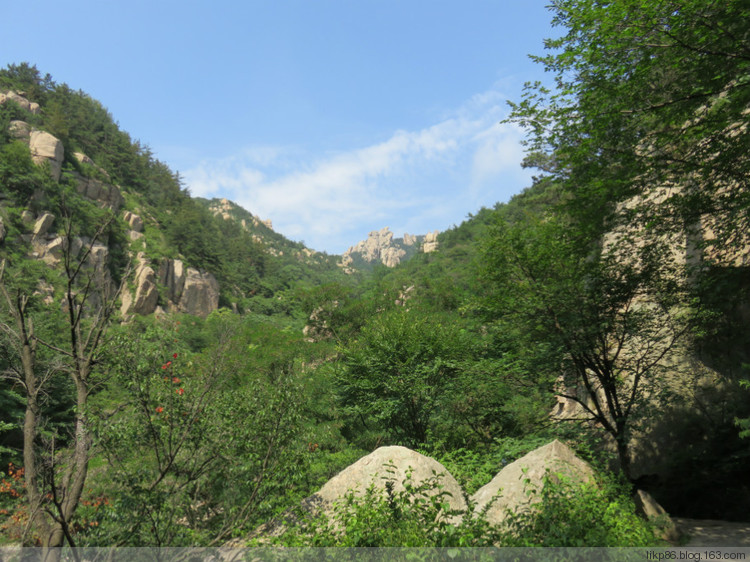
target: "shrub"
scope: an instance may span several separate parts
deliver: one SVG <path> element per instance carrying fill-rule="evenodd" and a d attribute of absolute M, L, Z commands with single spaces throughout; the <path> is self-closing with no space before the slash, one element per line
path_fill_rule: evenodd
<path fill-rule="evenodd" d="M 627 491 L 627 485 L 605 477 L 597 484 L 578 484 L 563 478 L 559 479 L 548 476 L 544 480 L 542 490 L 529 488 L 528 494 L 541 494 L 541 501 L 518 513 L 509 513 L 506 523 L 508 533 L 505 540 L 506 546 L 583 547 L 639 547 L 652 545 L 656 542 L 651 525 L 636 514 L 635 506 Z"/>

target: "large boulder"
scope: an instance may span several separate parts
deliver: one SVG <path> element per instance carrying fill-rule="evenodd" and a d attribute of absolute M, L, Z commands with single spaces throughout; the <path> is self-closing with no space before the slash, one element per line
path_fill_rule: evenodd
<path fill-rule="evenodd" d="M 178 306 L 181 311 L 192 315 L 205 318 L 212 312 L 218 308 L 219 296 L 219 288 L 218 283 L 212 274 L 206 272 L 202 272 L 192 268 L 188 268 L 181 297 Z"/>
<path fill-rule="evenodd" d="M 32 102 L 17 92 L 11 90 L 4 93 L 0 93 L 0 105 L 4 104 L 7 101 L 14 101 L 20 108 L 30 112 L 33 114 L 40 114 L 40 106 L 37 102 Z"/>
<path fill-rule="evenodd" d="M 385 490 L 386 482 L 392 482 L 394 491 L 404 491 L 403 483 L 409 474 L 413 485 L 419 485 L 434 478 L 441 489 L 435 489 L 433 493 L 448 492 L 446 499 L 452 509 L 464 511 L 468 508 L 460 485 L 444 466 L 435 460 L 405 447 L 397 446 L 381 447 L 348 467 L 326 483 L 319 491 L 308 499 L 306 503 L 331 507 L 335 501 L 345 497 L 348 492 L 352 491 L 356 494 L 363 494 L 371 485 L 380 490 Z"/>
<path fill-rule="evenodd" d="M 546 476 L 556 481 L 561 476 L 575 483 L 594 482 L 595 472 L 589 464 L 577 457 L 572 449 L 558 440 L 553 441 L 531 452 L 503 468 L 490 482 L 478 490 L 471 498 L 475 505 L 475 512 L 480 512 L 487 508 L 486 517 L 492 524 L 499 525 L 503 523 L 509 511 L 520 512 L 540 501 L 539 494 L 526 494 L 531 489 L 542 490 Z"/>
<path fill-rule="evenodd" d="M 64 252 L 66 248 L 66 238 L 59 236 L 46 240 L 42 239 L 36 239 L 32 241 L 33 247 L 36 253 L 37 257 L 46 263 L 51 266 L 55 266 L 62 260 Z"/>
<path fill-rule="evenodd" d="M 9 125 L 8 130 L 12 138 L 28 143 L 30 139 L 31 131 L 31 126 L 27 122 L 19 120 L 12 120 Z"/>
<path fill-rule="evenodd" d="M 335 503 L 351 493 L 362 497 L 371 486 L 385 494 L 387 482 L 391 482 L 395 492 L 401 492 L 405 489 L 403 484 L 408 474 L 412 484 L 416 486 L 426 482 L 436 482 L 440 488 L 434 487 L 430 493 L 448 492 L 445 499 L 453 510 L 467 511 L 467 506 L 463 492 L 459 484 L 443 465 L 431 458 L 401 446 L 385 446 L 378 449 L 349 466 L 332 478 L 317 492 L 302 502 L 302 510 L 310 515 L 323 514 L 333 515 Z M 259 527 L 252 535 L 256 538 L 281 536 L 288 528 L 297 522 L 297 517 L 291 510 L 281 516 Z M 448 523 L 459 524 L 463 516 L 459 515 L 449 518 Z"/>
<path fill-rule="evenodd" d="M 57 181 L 60 179 L 64 154 L 64 150 L 62 142 L 52 135 L 46 132 L 37 130 L 32 130 L 30 134 L 29 144 L 32 160 L 38 165 L 49 163 L 51 176 Z"/>

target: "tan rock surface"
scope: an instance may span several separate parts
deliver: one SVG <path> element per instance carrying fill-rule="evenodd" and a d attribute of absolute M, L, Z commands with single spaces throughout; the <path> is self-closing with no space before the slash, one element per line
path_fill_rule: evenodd
<path fill-rule="evenodd" d="M 27 122 L 19 120 L 12 120 L 9 125 L 8 130 L 12 138 L 23 141 L 27 143 L 30 141 L 31 127 Z"/>
<path fill-rule="evenodd" d="M 42 237 L 46 235 L 49 229 L 54 222 L 55 218 L 51 213 L 43 213 L 36 221 L 33 228 L 32 233 L 34 238 L 38 238 Z"/>
<path fill-rule="evenodd" d="M 11 90 L 4 93 L 0 93 L 0 105 L 4 104 L 6 101 L 11 100 L 15 102 L 20 108 L 30 112 L 33 114 L 40 114 L 40 107 L 38 103 L 32 102 L 23 96 L 16 92 Z"/>
<path fill-rule="evenodd" d="M 118 186 L 106 183 L 96 179 L 86 177 L 76 174 L 76 187 L 78 192 L 83 196 L 107 206 L 116 211 L 125 202 Z"/>
<path fill-rule="evenodd" d="M 422 249 L 422 253 L 430 253 L 436 251 L 438 247 L 438 243 L 437 238 L 439 233 L 436 229 L 436 231 L 426 234 L 423 242 Z"/>
<path fill-rule="evenodd" d="M 185 272 L 182 260 L 165 259 L 161 263 L 159 269 L 159 283 L 167 288 L 167 299 L 176 305 L 180 301 L 185 283 Z"/>
<path fill-rule="evenodd" d="M 680 534 L 675 523 L 670 517 L 666 511 L 648 492 L 639 489 L 635 497 L 635 503 L 638 510 L 644 517 L 655 525 L 657 536 L 672 543 L 677 543 L 680 538 Z"/>
<path fill-rule="evenodd" d="M 54 180 L 59 181 L 61 175 L 61 171 L 64 154 L 64 150 L 62 142 L 52 135 L 46 132 L 37 130 L 32 130 L 30 134 L 29 145 L 31 153 L 32 159 L 38 166 L 48 161 L 50 168 L 50 172 Z"/>
<path fill-rule="evenodd" d="M 186 275 L 182 294 L 179 303 L 179 309 L 186 313 L 205 318 L 212 312 L 218 308 L 219 294 L 219 288 L 218 283 L 211 273 L 203 272 L 188 267 Z"/>
<path fill-rule="evenodd" d="M 556 440 L 531 452 L 503 468 L 490 482 L 478 490 L 471 498 L 476 505 L 475 512 L 480 512 L 489 504 L 487 519 L 494 524 L 501 524 L 506 519 L 508 510 L 519 512 L 540 501 L 538 494 L 529 497 L 526 492 L 531 486 L 540 491 L 547 475 L 556 479 L 560 474 L 574 482 L 594 481 L 595 475 L 593 469 L 584 461 L 577 457 L 573 449 Z"/>
<path fill-rule="evenodd" d="M 404 490 L 403 484 L 408 473 L 414 486 L 436 477 L 443 491 L 448 492 L 449 496 L 445 498 L 452 509 L 464 511 L 468 508 L 461 488 L 455 479 L 442 464 L 413 450 L 399 446 L 388 446 L 379 448 L 346 468 L 332 478 L 317 492 L 303 501 L 302 508 L 309 513 L 332 513 L 336 502 L 344 498 L 351 492 L 362 496 L 371 485 L 385 494 L 386 482 L 392 482 L 394 491 L 399 492 Z M 296 517 L 290 512 L 263 525 L 252 534 L 257 537 L 279 536 L 291 525 L 295 523 Z M 461 517 L 457 515 L 448 522 L 455 524 L 460 523 Z"/>

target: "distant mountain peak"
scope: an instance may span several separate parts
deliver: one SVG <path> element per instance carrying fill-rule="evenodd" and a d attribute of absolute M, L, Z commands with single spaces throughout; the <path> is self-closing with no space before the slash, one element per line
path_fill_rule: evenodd
<path fill-rule="evenodd" d="M 352 246 L 342 255 L 341 265 L 346 273 L 350 273 L 363 267 L 368 268 L 377 263 L 381 263 L 387 267 L 394 267 L 419 252 L 428 253 L 437 250 L 437 240 L 438 230 L 424 235 L 412 235 L 407 233 L 401 238 L 395 238 L 393 233 L 387 225 L 380 230 L 370 232 L 367 239 L 363 240 Z"/>

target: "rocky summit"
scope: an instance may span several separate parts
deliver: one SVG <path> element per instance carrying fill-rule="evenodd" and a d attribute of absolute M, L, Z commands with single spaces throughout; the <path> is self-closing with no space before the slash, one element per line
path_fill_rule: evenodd
<path fill-rule="evenodd" d="M 389 227 L 385 227 L 380 230 L 370 232 L 367 239 L 363 240 L 352 246 L 342 255 L 341 265 L 347 273 L 358 269 L 367 268 L 379 263 L 392 268 L 419 252 L 427 253 L 435 251 L 438 245 L 437 239 L 438 231 L 431 232 L 426 235 L 411 235 L 406 232 L 402 238 L 395 238 Z"/>

